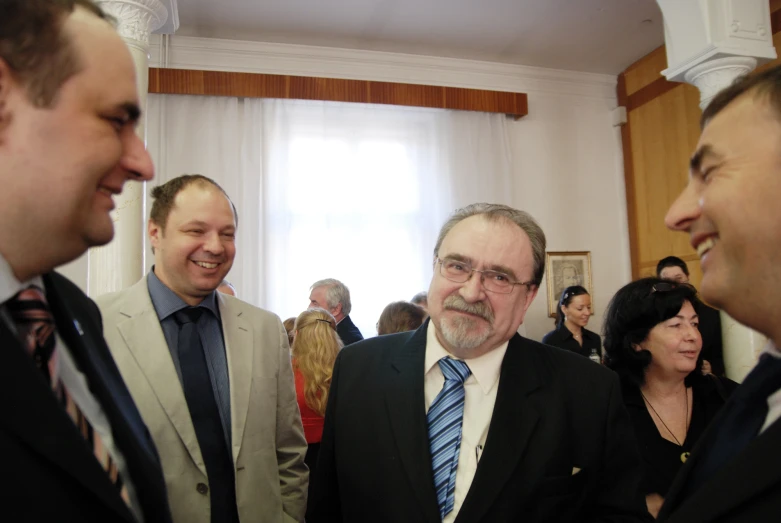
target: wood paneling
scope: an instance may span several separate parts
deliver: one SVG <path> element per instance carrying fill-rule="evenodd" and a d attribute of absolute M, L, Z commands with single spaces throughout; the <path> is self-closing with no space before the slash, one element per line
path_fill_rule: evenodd
<path fill-rule="evenodd" d="M 661 71 L 667 68 L 666 50 L 664 45 L 663 45 L 628 67 L 624 73 L 625 77 L 627 95 L 632 95 L 643 88 L 663 77 Z"/>
<path fill-rule="evenodd" d="M 299 99 L 384 104 L 476 111 L 511 115 L 517 119 L 528 114 L 528 102 L 526 93 L 506 92 L 396 83 L 324 78 L 210 71 L 151 68 L 149 72 L 149 93 L 160 94 L 170 94 Z"/>

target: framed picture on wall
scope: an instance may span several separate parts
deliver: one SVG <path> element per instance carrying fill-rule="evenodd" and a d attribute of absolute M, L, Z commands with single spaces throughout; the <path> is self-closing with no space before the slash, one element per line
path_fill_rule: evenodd
<path fill-rule="evenodd" d="M 555 317 L 559 300 L 563 291 L 569 286 L 580 285 L 586 288 L 591 296 L 593 305 L 593 288 L 590 250 L 582 252 L 546 252 L 546 261 L 547 287 L 549 313 L 549 317 Z"/>

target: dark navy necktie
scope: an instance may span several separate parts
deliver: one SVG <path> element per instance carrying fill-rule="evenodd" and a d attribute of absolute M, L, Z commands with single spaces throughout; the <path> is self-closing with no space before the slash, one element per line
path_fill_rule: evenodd
<path fill-rule="evenodd" d="M 225 440 L 223 428 L 208 369 L 197 321 L 205 309 L 189 307 L 175 313 L 175 319 L 179 327 L 177 350 L 180 366 L 184 393 L 207 473 L 210 492 L 211 510 L 211 523 L 235 523 L 239 521 L 236 501 L 234 467 L 232 456 Z"/>

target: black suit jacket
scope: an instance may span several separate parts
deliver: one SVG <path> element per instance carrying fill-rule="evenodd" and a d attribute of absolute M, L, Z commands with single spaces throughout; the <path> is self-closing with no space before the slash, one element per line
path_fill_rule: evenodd
<path fill-rule="evenodd" d="M 703 303 L 699 303 L 697 311 L 699 318 L 699 328 L 702 337 L 703 345 L 700 358 L 709 361 L 711 364 L 713 374 L 720 376 L 724 376 L 725 369 L 724 366 L 720 311 L 710 307 Z"/>
<path fill-rule="evenodd" d="M 736 403 L 731 399 L 725 405 L 705 432 L 670 489 L 657 521 L 669 523 L 707 523 L 711 522 L 730 523 L 746 523 L 778 521 L 781 513 L 781 434 L 781 420 L 777 420 L 755 439 L 732 461 L 719 470 L 695 492 L 688 494 L 686 489 L 692 469 L 704 456 L 698 450 L 720 430 L 721 421 L 728 410 Z"/>
<path fill-rule="evenodd" d="M 486 443 L 472 484 L 455 522 L 459 523 L 544 522 L 650 521 L 639 487 L 641 476 L 640 461 L 631 426 L 622 402 L 616 374 L 576 354 L 543 345 L 516 335 L 511 339 L 502 365 L 496 402 Z M 427 322 L 416 331 L 373 338 L 343 349 L 337 359 L 330 390 L 317 471 L 307 521 L 311 523 L 343 521 L 347 522 L 432 523 L 440 521 L 432 476 L 424 400 L 424 365 Z"/>
<path fill-rule="evenodd" d="M 337 324 L 336 330 L 345 347 L 346 346 L 364 339 L 359 329 L 357 328 L 348 315 L 342 319 L 342 321 Z"/>
<path fill-rule="evenodd" d="M 42 375 L 8 326 L 0 320 L 0 414 L 0 469 L 6 479 L 0 493 L 0 513 L 3 520 L 33 522 L 133 522 L 134 518 L 66 413 L 59 405 Z M 56 321 L 57 331 L 88 381 L 91 393 L 100 403 L 111 424 L 114 441 L 124 456 L 147 523 L 171 522 L 163 474 L 155 447 L 103 339 L 100 314 L 95 304 L 72 283 L 61 275 L 52 273 L 44 276 L 47 299 Z"/>

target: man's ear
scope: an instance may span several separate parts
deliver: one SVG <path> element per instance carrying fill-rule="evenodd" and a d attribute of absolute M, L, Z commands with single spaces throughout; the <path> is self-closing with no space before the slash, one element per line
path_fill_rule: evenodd
<path fill-rule="evenodd" d="M 342 312 L 342 305 L 343 304 L 339 303 L 334 308 L 332 312 L 332 315 L 335 317 L 339 316 Z"/>
<path fill-rule="evenodd" d="M 151 219 L 148 222 L 148 226 L 147 228 L 151 246 L 154 253 L 159 245 L 161 239 L 163 235 L 163 229 Z"/>

